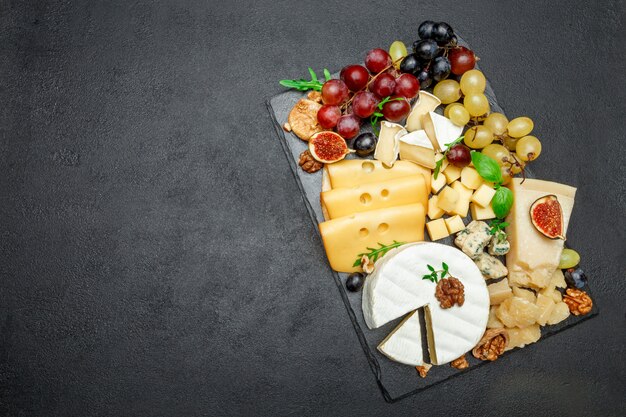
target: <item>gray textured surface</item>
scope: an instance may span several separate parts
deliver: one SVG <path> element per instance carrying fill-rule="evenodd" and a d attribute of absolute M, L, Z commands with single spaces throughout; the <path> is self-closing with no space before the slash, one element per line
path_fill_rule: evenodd
<path fill-rule="evenodd" d="M 39 2 L 3 0 L 0 4 L 0 357 L 0 412 L 7 416 L 184 415 L 555 415 L 624 416 L 626 257 L 624 137 L 624 7 L 622 2 L 553 1 L 512 4 L 438 2 L 364 2 L 358 6 L 323 1 L 296 6 L 289 2 L 236 2 L 220 5 L 209 2 Z M 308 65 L 334 69 L 359 60 L 368 48 L 414 38 L 417 23 L 425 18 L 444 19 L 460 30 L 481 58 L 481 65 L 508 114 L 530 114 L 545 145 L 542 157 L 534 165 L 537 175 L 580 187 L 569 240 L 583 255 L 602 313 L 595 319 L 449 383 L 392 405 L 383 402 L 333 282 L 328 279 L 323 253 L 266 112 L 264 100 L 281 91 L 275 80 L 301 76 Z"/>

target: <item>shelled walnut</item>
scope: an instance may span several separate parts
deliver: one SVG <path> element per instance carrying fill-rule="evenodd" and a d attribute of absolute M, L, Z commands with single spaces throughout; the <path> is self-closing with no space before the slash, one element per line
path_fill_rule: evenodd
<path fill-rule="evenodd" d="M 309 173 L 313 173 L 319 171 L 323 166 L 323 164 L 313 158 L 308 149 L 300 154 L 298 164 L 305 172 Z"/>
<path fill-rule="evenodd" d="M 457 278 L 449 277 L 450 278 L 441 279 L 437 284 L 435 294 L 436 298 L 440 303 L 440 307 L 444 309 L 451 308 L 454 304 L 458 304 L 458 306 L 462 306 L 464 303 L 464 286 Z"/>
<path fill-rule="evenodd" d="M 451 366 L 457 369 L 465 369 L 469 367 L 469 363 L 466 358 L 464 354 L 462 356 L 454 360 L 450 363 Z"/>
<path fill-rule="evenodd" d="M 473 356 L 478 359 L 493 361 L 497 359 L 504 351 L 508 343 L 508 332 L 503 328 L 496 328 L 492 329 L 488 329 L 476 346 L 472 351 Z"/>
<path fill-rule="evenodd" d="M 588 294 L 584 291 L 578 289 L 572 288 L 568 288 L 565 295 L 563 297 L 563 301 L 567 304 L 570 311 L 575 316 L 588 314 L 592 310 L 593 304 L 592 300 Z"/>
<path fill-rule="evenodd" d="M 310 91 L 307 95 L 307 97 L 308 99 L 316 102 L 322 104 L 322 96 L 321 92 L 315 91 Z"/>
<path fill-rule="evenodd" d="M 422 366 L 417 366 L 415 367 L 417 371 L 421 378 L 425 378 L 432 367 L 432 365 L 430 364 L 426 364 Z"/>

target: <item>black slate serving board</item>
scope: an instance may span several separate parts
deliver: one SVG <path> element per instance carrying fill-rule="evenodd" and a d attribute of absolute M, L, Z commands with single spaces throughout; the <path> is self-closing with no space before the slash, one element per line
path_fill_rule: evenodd
<path fill-rule="evenodd" d="M 401 319 L 396 320 L 374 330 L 368 329 L 364 321 L 361 308 L 361 292 L 355 293 L 348 292 L 345 287 L 346 274 L 333 271 L 328 267 L 329 275 L 334 279 L 365 354 L 386 402 L 394 402 L 486 364 L 498 366 L 499 361 L 491 362 L 479 361 L 470 354 L 465 355 L 471 365 L 468 369 L 458 370 L 447 365 L 433 367 L 426 378 L 420 378 L 413 367 L 393 362 L 379 352 L 376 347 L 398 323 Z M 321 171 L 310 175 L 298 167 L 299 154 L 307 148 L 306 143 L 291 133 L 285 132 L 282 127 L 293 105 L 306 94 L 292 89 L 275 96 L 266 102 L 273 121 L 276 131 L 309 213 L 319 235 L 318 223 L 324 221 L 319 201 L 322 179 Z M 584 316 L 572 316 L 557 325 L 542 327 L 542 337 L 539 341 L 597 315 L 598 308 L 595 302 L 592 312 Z M 488 81 L 485 93 L 490 103 L 492 111 L 506 113 L 498 104 L 493 90 Z M 453 245 L 452 238 L 448 237 L 437 242 Z M 525 173 L 529 177 L 536 177 L 528 168 Z M 463 221 L 467 224 L 472 220 L 469 216 Z M 515 349 L 504 354 L 508 355 L 521 349 Z M 462 39 L 458 39 L 461 45 L 467 46 Z M 524 349 L 533 349 L 531 344 Z M 338 78 L 338 74 L 333 74 L 333 78 Z M 347 158 L 356 158 L 353 154 Z M 325 258 L 319 261 L 327 263 Z M 577 227 L 574 223 L 569 227 Z M 584 289 L 590 293 L 589 288 Z M 364 131 L 368 128 L 364 125 Z"/>

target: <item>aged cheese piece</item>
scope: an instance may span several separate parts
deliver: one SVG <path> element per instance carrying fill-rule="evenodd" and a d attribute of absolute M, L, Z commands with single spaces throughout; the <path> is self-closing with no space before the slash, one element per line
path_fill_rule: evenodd
<path fill-rule="evenodd" d="M 465 225 L 461 216 L 457 215 L 455 215 L 455 216 L 447 218 L 445 220 L 446 225 L 448 229 L 448 233 L 453 234 L 465 229 Z"/>
<path fill-rule="evenodd" d="M 469 205 L 471 215 L 473 220 L 483 220 L 492 219 L 496 217 L 494 212 L 490 204 L 486 207 L 482 207 L 477 204 L 472 202 Z"/>
<path fill-rule="evenodd" d="M 331 164 L 325 164 L 324 170 L 325 170 L 329 180 L 331 188 L 337 188 L 352 187 L 364 184 L 394 179 L 416 174 L 424 174 L 428 172 L 428 182 L 430 182 L 430 171 L 411 162 L 407 161 L 397 161 L 392 168 L 387 168 L 383 166 L 382 162 L 374 160 L 350 159 Z"/>
<path fill-rule="evenodd" d="M 513 287 L 512 289 L 513 293 L 514 296 L 525 299 L 531 303 L 535 303 L 536 301 L 536 296 L 532 291 L 525 289 L 517 287 Z"/>
<path fill-rule="evenodd" d="M 440 172 L 435 180 L 434 172 L 432 175 L 431 181 L 431 185 L 432 193 L 435 194 L 439 192 L 446 184 L 446 177 Z"/>
<path fill-rule="evenodd" d="M 378 328 L 386 323 L 424 306 L 431 362 L 440 365 L 450 362 L 473 348 L 484 334 L 489 314 L 489 296 L 483 278 L 471 259 L 453 247 L 430 242 L 424 242 L 403 246 L 385 255 L 371 275 L 367 279 L 364 286 L 362 306 L 365 322 L 370 329 Z M 457 306 L 447 309 L 441 309 L 435 295 L 435 283 L 421 278 L 430 273 L 426 265 L 441 265 L 442 261 L 448 264 L 451 275 L 457 277 L 464 285 L 465 300 L 463 306 Z"/>
<path fill-rule="evenodd" d="M 454 214 L 458 215 L 462 217 L 466 217 L 468 213 L 469 209 L 470 199 L 474 191 L 466 187 L 459 181 L 456 181 L 451 184 L 451 187 L 459 193 L 459 198 L 454 208 L 450 214 Z"/>
<path fill-rule="evenodd" d="M 461 174 L 461 181 L 465 187 L 474 190 L 478 189 L 483 183 L 483 180 L 476 170 L 476 169 L 470 166 L 467 166 L 462 169 Z"/>
<path fill-rule="evenodd" d="M 401 322 L 378 346 L 378 350 L 392 360 L 408 365 L 415 366 L 420 366 L 424 364 L 423 359 L 421 330 L 419 317 L 417 310 L 408 314 Z"/>
<path fill-rule="evenodd" d="M 471 201 L 477 204 L 482 207 L 489 207 L 492 199 L 496 192 L 494 188 L 489 186 L 483 183 L 474 193 L 471 199 Z"/>
<path fill-rule="evenodd" d="M 437 108 L 441 102 L 437 97 L 424 91 L 419 92 L 418 100 L 411 110 L 406 122 L 406 129 L 410 132 L 422 129 L 422 117 Z"/>
<path fill-rule="evenodd" d="M 438 207 L 438 200 L 439 198 L 436 194 L 429 199 L 428 204 L 428 216 L 431 220 L 435 220 L 440 218 L 443 216 L 444 212 L 441 208 Z"/>
<path fill-rule="evenodd" d="M 539 293 L 550 298 L 555 302 L 559 302 L 562 301 L 562 296 L 561 292 L 556 289 L 554 285 L 555 284 L 550 283 L 544 288 L 539 291 Z"/>
<path fill-rule="evenodd" d="M 438 207 L 448 213 L 453 211 L 459 198 L 459 193 L 455 190 L 448 186 L 446 186 L 438 195 Z"/>
<path fill-rule="evenodd" d="M 446 183 L 449 184 L 453 183 L 455 181 L 461 177 L 461 175 L 462 169 L 454 165 L 450 164 L 447 168 L 443 173 L 446 178 Z"/>
<path fill-rule="evenodd" d="M 425 210 L 423 204 L 411 204 L 358 213 L 330 220 L 319 224 L 319 229 L 330 265 L 337 272 L 356 272 L 360 268 L 352 266 L 359 253 L 367 252 L 367 247 L 378 247 L 378 243 L 389 244 L 395 240 L 401 242 L 414 242 L 423 240 L 424 236 Z"/>
<path fill-rule="evenodd" d="M 557 269 L 554 273 L 551 279 L 550 285 L 548 286 L 559 288 L 566 288 L 567 286 L 564 275 L 563 271 L 561 269 Z"/>
<path fill-rule="evenodd" d="M 525 287 L 544 288 L 549 284 L 557 267 L 564 244 L 561 239 L 553 240 L 544 236 L 532 225 L 529 214 L 530 205 L 539 198 L 549 194 L 556 195 L 562 207 L 564 231 L 566 234 L 573 207 L 576 189 L 566 185 L 533 179 L 528 179 L 522 184 L 520 178 L 514 178 L 510 186 L 514 195 L 514 201 L 512 209 L 506 221 L 511 225 L 506 229 L 511 243 L 511 249 L 506 258 L 506 262 L 510 272 L 510 280 L 513 285 Z"/>
<path fill-rule="evenodd" d="M 542 310 L 534 304 L 524 299 L 516 297 L 510 297 L 503 301 L 499 306 L 496 312 L 498 319 L 508 327 L 517 327 L 521 328 L 535 324 Z"/>
<path fill-rule="evenodd" d="M 322 192 L 320 196 L 321 203 L 331 219 L 349 215 L 355 213 L 402 205 L 420 203 L 426 208 L 428 193 L 423 175 L 415 174 L 408 176 L 379 182 L 363 184 L 355 187 L 345 188 L 335 188 L 331 190 Z"/>
<path fill-rule="evenodd" d="M 375 159 L 382 162 L 387 167 L 392 167 L 398 158 L 399 152 L 399 147 L 398 134 L 406 133 L 406 130 L 401 125 L 382 120 L 380 132 L 374 155 Z"/>
<path fill-rule="evenodd" d="M 397 134 L 399 143 L 399 155 L 401 160 L 406 160 L 411 161 L 430 169 L 435 169 L 435 152 L 431 142 L 430 141 L 424 130 L 418 130 L 401 136 L 402 130 Z"/>
<path fill-rule="evenodd" d="M 540 326 L 545 326 L 550 318 L 553 311 L 556 305 L 554 301 L 551 297 L 546 296 L 542 294 L 537 294 L 536 304 L 541 310 L 541 312 L 537 318 L 537 324 L 542 325 Z"/>
<path fill-rule="evenodd" d="M 491 306 L 489 314 L 489 316 L 487 324 L 487 328 L 503 328 L 504 326 L 498 319 L 496 315 L 496 312 L 497 306 Z"/>
<path fill-rule="evenodd" d="M 422 117 L 422 122 L 423 128 L 426 132 L 436 150 L 443 151 L 448 147 L 446 146 L 460 137 L 464 127 L 455 125 L 451 120 L 432 111 Z"/>
<path fill-rule="evenodd" d="M 559 302 L 555 304 L 555 306 L 550 317 L 547 322 L 548 325 L 552 325 L 557 324 L 564 320 L 568 318 L 570 314 L 569 308 L 565 302 Z"/>
<path fill-rule="evenodd" d="M 426 227 L 428 231 L 429 235 L 431 241 L 435 241 L 446 237 L 449 235 L 444 219 L 440 219 L 434 220 L 426 223 Z"/>
<path fill-rule="evenodd" d="M 490 284 L 487 287 L 489 292 L 491 305 L 498 305 L 508 298 L 512 297 L 513 295 L 512 291 L 508 283 L 508 281 L 506 278 L 496 283 Z"/>
<path fill-rule="evenodd" d="M 523 348 L 525 345 L 537 342 L 541 338 L 541 333 L 539 325 L 534 324 L 523 328 L 506 328 L 509 335 L 509 342 L 505 350 L 506 351 L 510 350 L 516 347 Z"/>

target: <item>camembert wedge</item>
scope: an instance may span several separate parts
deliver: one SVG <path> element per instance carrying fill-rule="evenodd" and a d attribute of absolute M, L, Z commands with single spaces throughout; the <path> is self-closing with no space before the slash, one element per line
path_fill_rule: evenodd
<path fill-rule="evenodd" d="M 408 365 L 415 366 L 420 366 L 424 364 L 423 357 L 421 331 L 418 311 L 413 311 L 404 318 L 401 322 L 378 346 L 378 350 L 392 360 Z"/>

